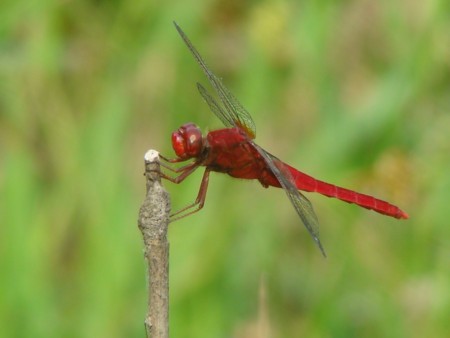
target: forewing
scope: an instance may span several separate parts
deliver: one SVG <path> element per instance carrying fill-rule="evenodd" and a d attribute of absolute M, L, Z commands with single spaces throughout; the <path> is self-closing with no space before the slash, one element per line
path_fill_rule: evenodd
<path fill-rule="evenodd" d="M 327 257 L 320 241 L 319 232 L 319 226 L 318 219 L 313 209 L 311 202 L 302 194 L 298 190 L 293 182 L 292 176 L 285 166 L 284 163 L 274 156 L 270 154 L 253 142 L 251 143 L 258 151 L 281 185 L 295 209 L 297 213 L 301 218 L 303 223 L 325 257 Z"/>
<path fill-rule="evenodd" d="M 197 86 L 200 93 L 204 100 L 208 105 L 213 113 L 222 121 L 226 127 L 235 127 L 235 126 L 232 120 L 228 118 L 228 116 L 224 110 L 222 108 L 215 100 L 200 83 L 197 83 Z"/>
<path fill-rule="evenodd" d="M 194 57 L 201 67 L 209 81 L 216 91 L 226 110 L 221 109 L 218 114 L 221 114 L 220 119 L 227 126 L 239 127 L 241 129 L 246 132 L 250 139 L 255 138 L 256 132 L 254 121 L 248 112 L 235 97 L 225 86 L 222 82 L 208 67 L 205 62 L 196 49 L 192 44 L 186 35 L 176 23 L 174 22 L 175 27 Z"/>

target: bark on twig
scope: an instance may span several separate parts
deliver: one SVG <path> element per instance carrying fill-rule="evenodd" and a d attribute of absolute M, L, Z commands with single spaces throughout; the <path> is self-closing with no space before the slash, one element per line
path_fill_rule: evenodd
<path fill-rule="evenodd" d="M 169 244 L 167 238 L 167 233 L 169 221 L 170 207 L 170 203 L 169 196 L 162 186 L 159 171 L 160 170 L 158 153 L 153 150 L 149 150 L 145 156 L 145 171 L 147 194 L 139 213 L 138 225 L 143 235 L 145 250 L 145 256 L 148 266 L 148 290 L 149 296 L 148 303 L 148 312 L 145 321 L 145 325 L 148 337 L 155 338 L 169 338 L 169 326 L 168 322 L 169 308 Z"/>

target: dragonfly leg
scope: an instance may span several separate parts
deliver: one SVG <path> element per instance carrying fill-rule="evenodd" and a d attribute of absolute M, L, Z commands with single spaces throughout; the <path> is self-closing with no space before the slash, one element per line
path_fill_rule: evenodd
<path fill-rule="evenodd" d="M 209 181 L 209 177 L 210 169 L 206 168 L 204 173 L 198 194 L 195 202 L 181 209 L 170 215 L 170 221 L 172 222 L 180 219 L 190 215 L 197 212 L 202 209 L 204 205 Z"/>
<path fill-rule="evenodd" d="M 176 163 L 188 161 L 185 159 L 180 158 L 176 157 L 178 158 L 173 158 L 171 159 L 167 158 L 164 156 L 160 154 L 159 153 L 159 157 L 164 161 L 170 163 Z"/>
<path fill-rule="evenodd" d="M 196 162 L 193 162 L 181 167 L 176 168 L 176 167 L 173 166 L 166 163 L 160 162 L 161 167 L 162 167 L 174 173 L 182 173 L 189 170 L 189 169 L 193 167 L 197 167 L 200 165 Z"/>
<path fill-rule="evenodd" d="M 158 174 L 163 178 L 169 181 L 177 184 L 180 183 L 194 171 L 199 167 L 199 163 L 195 161 L 181 167 L 176 167 L 171 164 L 184 161 L 186 161 L 178 158 L 172 159 L 168 159 L 159 154 L 159 156 L 163 161 L 159 162 L 160 166 L 175 174 L 180 174 L 177 176 L 173 177 L 165 173 L 158 169 Z"/>
<path fill-rule="evenodd" d="M 161 172 L 159 172 L 162 178 L 166 179 L 171 182 L 177 184 L 181 183 L 183 181 L 199 167 L 199 165 L 196 161 L 185 166 L 178 168 L 174 168 L 160 163 L 162 167 L 163 167 L 175 173 L 179 173 L 179 175 L 174 177 L 170 176 L 165 173 Z"/>

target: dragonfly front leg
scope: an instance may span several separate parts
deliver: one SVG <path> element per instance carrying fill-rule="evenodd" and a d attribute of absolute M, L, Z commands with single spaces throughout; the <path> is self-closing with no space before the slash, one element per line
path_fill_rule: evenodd
<path fill-rule="evenodd" d="M 198 194 L 195 202 L 185 207 L 170 215 L 170 221 L 172 222 L 180 219 L 195 213 L 202 209 L 204 205 L 209 181 L 209 177 L 210 169 L 206 168 L 204 173 Z"/>
<path fill-rule="evenodd" d="M 175 163 L 184 162 L 188 160 L 189 160 L 189 159 L 175 158 L 170 159 L 163 156 L 164 155 L 159 154 L 159 157 L 164 161 L 170 163 Z"/>

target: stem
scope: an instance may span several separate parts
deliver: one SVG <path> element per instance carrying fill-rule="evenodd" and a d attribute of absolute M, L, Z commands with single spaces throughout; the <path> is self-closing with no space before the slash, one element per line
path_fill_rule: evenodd
<path fill-rule="evenodd" d="M 148 312 L 145 321 L 147 336 L 153 338 L 169 338 L 169 325 L 168 321 L 169 311 L 169 244 L 167 238 L 167 233 L 169 221 L 170 203 L 169 196 L 161 184 L 159 159 L 158 152 L 150 149 L 145 156 L 145 171 L 147 195 L 140 209 L 138 223 L 139 228 L 143 235 L 145 250 L 145 256 L 148 266 L 148 292 L 149 296 L 148 303 Z"/>

